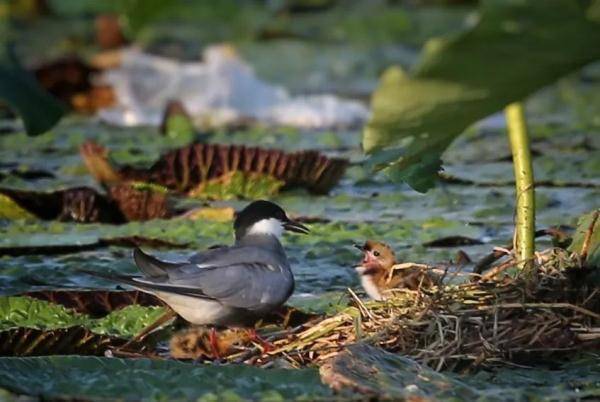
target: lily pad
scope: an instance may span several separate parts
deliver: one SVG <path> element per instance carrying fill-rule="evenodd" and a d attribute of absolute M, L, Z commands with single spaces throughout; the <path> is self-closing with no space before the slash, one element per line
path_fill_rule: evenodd
<path fill-rule="evenodd" d="M 210 180 L 201 184 L 196 188 L 190 191 L 189 196 L 202 199 L 225 200 L 241 198 L 246 199 L 252 199 L 269 198 L 278 193 L 279 189 L 284 185 L 283 181 L 279 180 L 272 176 L 253 173 L 246 173 L 238 171 L 234 171 L 225 174 L 218 178 Z"/>
<path fill-rule="evenodd" d="M 423 192 L 434 186 L 438 172 L 441 168 L 441 155 L 457 136 L 473 123 L 501 109 L 511 102 L 519 101 L 562 76 L 600 57 L 600 48 L 594 44 L 600 42 L 600 24 L 587 13 L 596 2 L 573 2 L 569 0 L 552 0 L 541 2 L 534 0 L 483 0 L 481 4 L 477 25 L 467 31 L 449 38 L 431 40 L 426 46 L 421 60 L 409 74 L 396 67 L 390 69 L 384 75 L 372 101 L 373 114 L 363 134 L 363 148 L 372 155 L 370 162 L 376 169 L 385 169 L 393 180 L 406 182 L 417 191 Z"/>
<path fill-rule="evenodd" d="M 108 399 L 116 397 L 128 400 L 193 400 L 204 398 L 199 400 L 258 400 L 270 398 L 277 400 L 309 400 L 320 397 L 331 398 L 333 393 L 321 383 L 316 369 L 272 369 L 268 370 L 242 365 L 220 366 L 201 366 L 176 361 L 65 356 L 54 356 L 39 358 L 0 358 L 0 386 L 16 393 L 49 398 L 80 399 Z"/>
<path fill-rule="evenodd" d="M 10 197 L 4 194 L 0 193 L 0 219 L 36 219 L 36 217 L 27 210 L 23 208 Z"/>
<path fill-rule="evenodd" d="M 131 305 L 113 312 L 102 318 L 95 319 L 83 314 L 76 313 L 62 306 L 28 297 L 20 296 L 0 297 L 0 331 L 5 331 L 17 328 L 30 328 L 44 330 L 51 330 L 76 326 L 82 326 L 97 334 L 104 334 L 125 337 L 132 337 L 157 320 L 166 311 L 161 307 L 145 307 L 137 305 Z"/>
<path fill-rule="evenodd" d="M 181 193 L 191 193 L 197 196 L 204 187 L 213 188 L 220 183 L 234 187 L 251 180 L 258 180 L 258 187 L 272 192 L 282 186 L 277 182 L 283 182 L 286 188 L 301 187 L 318 194 L 325 194 L 342 178 L 349 161 L 342 158 L 329 158 L 316 151 L 300 151 L 288 153 L 275 149 L 229 145 L 196 143 L 176 149 L 166 153 L 148 169 L 128 165 L 114 167 L 108 158 L 108 149 L 89 141 L 82 145 L 80 151 L 83 159 L 91 174 L 102 184 L 112 184 L 124 181 L 139 181 L 157 184 Z M 246 176 L 236 175 L 238 171 Z M 218 192 L 214 189 L 213 196 Z"/>

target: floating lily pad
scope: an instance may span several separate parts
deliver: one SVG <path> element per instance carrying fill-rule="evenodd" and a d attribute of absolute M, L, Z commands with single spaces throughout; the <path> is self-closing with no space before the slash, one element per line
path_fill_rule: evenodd
<path fill-rule="evenodd" d="M 285 188 L 304 187 L 315 193 L 325 194 L 338 182 L 345 171 L 348 161 L 341 158 L 329 158 L 316 151 L 299 151 L 292 153 L 286 153 L 282 151 L 234 145 L 204 144 L 193 144 L 166 153 L 148 169 L 142 169 L 127 165 L 120 167 L 113 167 L 108 158 L 108 151 L 103 147 L 92 142 L 87 142 L 81 148 L 81 154 L 92 175 L 102 183 L 109 184 L 129 180 L 156 183 L 178 192 L 199 194 L 196 190 L 231 174 L 234 179 L 236 172 L 245 173 L 245 180 L 265 177 L 271 177 L 284 183 Z M 267 189 L 272 190 L 275 186 L 275 182 L 267 178 Z M 232 182 L 228 177 L 225 182 Z"/>
<path fill-rule="evenodd" d="M 27 210 L 23 208 L 10 197 L 4 194 L 0 193 L 0 219 L 36 219 L 36 217 Z"/>
<path fill-rule="evenodd" d="M 189 192 L 189 196 L 204 199 L 225 200 L 241 198 L 248 199 L 252 199 L 269 198 L 278 193 L 284 182 L 271 176 L 253 173 L 246 173 L 239 171 L 234 171 L 225 174 L 218 178 L 209 180 L 200 184 L 197 188 L 193 189 Z"/>
<path fill-rule="evenodd" d="M 96 334 L 106 334 L 123 337 L 131 337 L 137 334 L 147 326 L 156 321 L 165 311 L 163 307 L 145 307 L 137 305 L 132 305 L 112 312 L 104 317 L 95 319 L 83 314 L 76 313 L 62 306 L 25 296 L 6 296 L 0 298 L 0 331 L 5 331 L 17 328 L 30 328 L 44 330 L 52 330 L 77 326 L 83 326 Z"/>
<path fill-rule="evenodd" d="M 225 366 L 202 366 L 174 361 L 141 359 L 127 359 L 67 356 L 55 356 L 40 358 L 0 358 L 0 386 L 17 393 L 49 398 L 86 399 L 109 399 L 117 396 L 124 399 L 142 399 L 195 400 L 202 397 L 204 401 L 219 400 L 241 400 L 246 399 L 259 400 L 269 397 L 275 400 L 310 400 L 321 397 L 332 398 L 332 392 L 321 383 L 316 369 L 299 369 L 295 370 L 279 369 L 266 370 L 245 365 Z"/>

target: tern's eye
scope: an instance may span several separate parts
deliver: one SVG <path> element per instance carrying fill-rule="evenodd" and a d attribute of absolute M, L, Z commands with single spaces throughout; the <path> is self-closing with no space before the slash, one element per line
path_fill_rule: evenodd
<path fill-rule="evenodd" d="M 380 255 L 379 251 L 374 251 L 373 254 L 375 257 L 379 257 Z"/>

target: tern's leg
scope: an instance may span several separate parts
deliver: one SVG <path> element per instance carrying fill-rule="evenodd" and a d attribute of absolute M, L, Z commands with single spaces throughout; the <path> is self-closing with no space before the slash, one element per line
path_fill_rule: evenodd
<path fill-rule="evenodd" d="M 248 328 L 248 333 L 250 340 L 257 343 L 262 347 L 263 351 L 263 353 L 268 353 L 273 350 L 275 349 L 274 345 L 263 338 L 258 334 L 255 328 L 250 328 L 249 330 Z"/>
<path fill-rule="evenodd" d="M 213 356 L 216 359 L 220 359 L 220 355 L 218 339 L 216 328 L 213 325 L 210 329 L 209 334 L 209 343 L 212 350 Z"/>

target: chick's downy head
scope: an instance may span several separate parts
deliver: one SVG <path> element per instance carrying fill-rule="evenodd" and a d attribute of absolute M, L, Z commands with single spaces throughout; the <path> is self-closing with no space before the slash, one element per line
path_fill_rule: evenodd
<path fill-rule="evenodd" d="M 396 260 L 394 252 L 387 244 L 380 242 L 371 240 L 367 240 L 362 246 L 356 246 L 363 251 L 363 258 L 361 264 L 364 267 L 368 269 L 383 269 L 388 270 L 395 264 Z"/>

